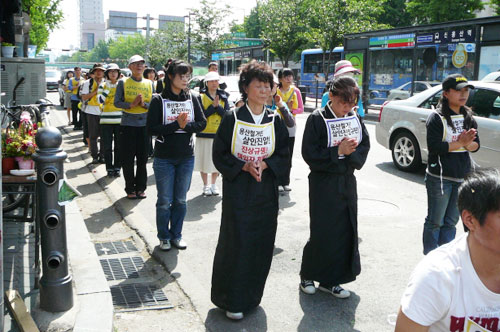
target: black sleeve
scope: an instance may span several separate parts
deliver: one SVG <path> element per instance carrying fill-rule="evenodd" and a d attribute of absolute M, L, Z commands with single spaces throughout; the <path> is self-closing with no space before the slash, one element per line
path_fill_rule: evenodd
<path fill-rule="evenodd" d="M 187 133 L 196 133 L 200 132 L 205 129 L 207 122 L 206 118 L 203 111 L 198 98 L 196 97 L 192 97 L 192 99 L 194 110 L 194 114 L 195 118 L 194 121 L 190 122 L 187 123 L 184 129 Z"/>
<path fill-rule="evenodd" d="M 162 78 L 161 80 L 158 80 L 157 83 L 156 89 L 156 93 L 161 94 L 163 90 L 164 86 L 164 82 Z"/>
<path fill-rule="evenodd" d="M 147 114 L 147 121 L 146 125 L 148 134 L 152 136 L 162 136 L 172 134 L 174 134 L 176 130 L 180 129 L 178 122 L 176 121 L 166 125 L 163 125 L 163 110 L 162 99 L 160 95 L 156 95 L 152 98 Z"/>
<path fill-rule="evenodd" d="M 223 117 L 214 139 L 212 157 L 214 165 L 223 176 L 230 181 L 234 180 L 241 171 L 245 163 L 232 155 L 231 150 L 232 136 L 235 123 L 233 112 L 229 111 Z"/>
<path fill-rule="evenodd" d="M 351 167 L 358 170 L 361 169 L 366 161 L 370 147 L 370 141 L 368 132 L 363 122 L 358 115 L 362 128 L 362 139 L 357 146 L 355 151 L 346 157 L 348 162 Z"/>
<path fill-rule="evenodd" d="M 308 117 L 304 131 L 302 146 L 302 157 L 309 166 L 312 171 L 318 171 L 329 172 L 337 170 L 338 172 L 343 173 L 346 169 L 344 163 L 341 162 L 338 157 L 338 146 L 332 147 L 327 147 L 326 140 L 326 127 L 324 121 L 319 114 L 315 112 Z M 325 137 L 321 137 L 323 132 L 324 132 Z"/>
<path fill-rule="evenodd" d="M 275 133 L 276 140 L 275 143 L 275 150 L 273 154 L 268 158 L 264 160 L 270 169 L 279 180 L 284 180 L 288 172 L 289 164 L 289 136 L 288 131 L 282 119 L 279 116 L 274 119 Z"/>
<path fill-rule="evenodd" d="M 443 123 L 440 115 L 433 111 L 429 116 L 426 123 L 427 133 L 427 138 L 426 136 L 428 150 L 430 154 L 434 154 L 443 155 L 449 153 L 449 146 L 448 142 L 443 142 Z"/>

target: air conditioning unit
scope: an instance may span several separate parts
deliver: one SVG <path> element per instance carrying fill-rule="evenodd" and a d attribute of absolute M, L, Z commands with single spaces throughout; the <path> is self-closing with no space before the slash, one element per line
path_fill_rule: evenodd
<path fill-rule="evenodd" d="M 1 58 L 0 67 L 0 89 L 2 93 L 1 99 L 1 103 L 6 104 L 13 99 L 13 91 L 14 87 L 19 80 L 24 76 L 24 82 L 16 89 L 16 102 L 18 105 L 23 104 L 31 104 L 36 102 L 37 100 L 46 96 L 45 65 L 44 59 L 28 58 L 18 57 L 20 58 Z"/>

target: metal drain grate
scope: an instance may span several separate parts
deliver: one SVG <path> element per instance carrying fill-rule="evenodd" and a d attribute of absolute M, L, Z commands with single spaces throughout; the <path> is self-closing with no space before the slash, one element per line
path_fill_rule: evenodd
<path fill-rule="evenodd" d="M 106 255 L 110 255 L 128 252 L 138 251 L 133 242 L 131 241 L 116 241 L 112 242 L 107 242 L 95 243 L 95 247 L 96 251 L 99 256 Z"/>
<path fill-rule="evenodd" d="M 130 284 L 126 285 L 110 286 L 113 303 L 116 309 L 120 311 L 127 311 L 151 309 L 161 309 L 174 308 L 164 293 L 161 289 L 154 285 L 134 284 Z"/>
<path fill-rule="evenodd" d="M 101 266 L 108 281 L 113 280 L 119 280 L 131 278 L 139 278 L 139 272 L 144 266 L 144 261 L 142 257 L 135 256 L 133 257 L 118 258 L 108 259 L 100 259 Z"/>

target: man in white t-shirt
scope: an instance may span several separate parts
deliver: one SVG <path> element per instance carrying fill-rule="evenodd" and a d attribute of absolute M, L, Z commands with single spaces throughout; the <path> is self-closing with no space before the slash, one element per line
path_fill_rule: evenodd
<path fill-rule="evenodd" d="M 434 250 L 421 261 L 413 272 L 402 298 L 401 307 L 396 324 L 395 332 L 500 332 L 500 174 L 495 170 L 490 169 L 471 173 L 459 189 L 458 205 L 463 223 L 470 230 L 453 241 Z"/>

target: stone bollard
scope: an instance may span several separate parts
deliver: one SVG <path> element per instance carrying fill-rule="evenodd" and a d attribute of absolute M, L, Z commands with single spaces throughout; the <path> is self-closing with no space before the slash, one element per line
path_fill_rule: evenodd
<path fill-rule="evenodd" d="M 50 312 L 59 312 L 66 311 L 72 308 L 73 302 L 72 277 L 69 272 L 68 263 L 65 216 L 65 207 L 58 204 L 58 198 L 59 180 L 63 180 L 63 162 L 68 155 L 61 149 L 62 136 L 57 128 L 48 126 L 39 129 L 35 138 L 38 148 L 32 159 L 36 162 L 37 178 L 37 217 L 40 229 L 41 240 L 42 274 L 40 281 L 40 309 Z"/>

